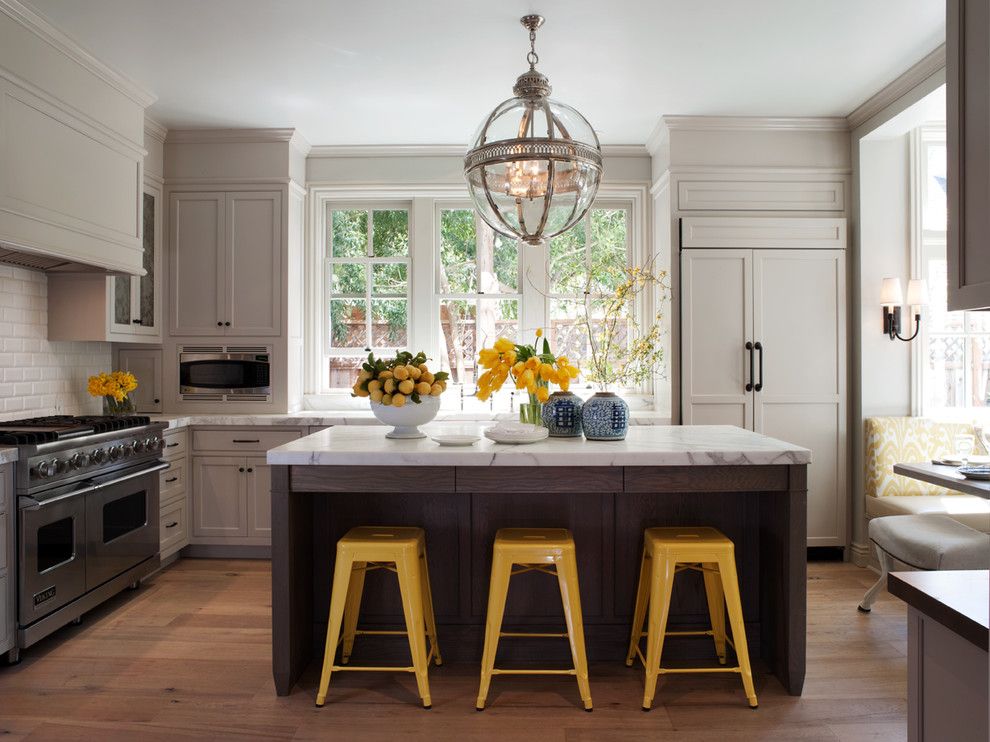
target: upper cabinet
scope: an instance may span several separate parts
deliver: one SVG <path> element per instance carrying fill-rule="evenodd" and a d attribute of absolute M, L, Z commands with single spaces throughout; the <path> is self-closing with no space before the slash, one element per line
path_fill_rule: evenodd
<path fill-rule="evenodd" d="M 170 332 L 177 336 L 276 336 L 281 333 L 282 215 L 282 191 L 236 191 L 232 192 L 172 192 L 170 198 Z"/>
<path fill-rule="evenodd" d="M 948 178 L 947 187 L 948 209 L 948 306 L 950 310 L 975 309 L 990 309 L 990 211 L 987 207 L 990 202 L 990 52 L 990 0 L 948 0 L 946 35 L 947 117 Z"/>

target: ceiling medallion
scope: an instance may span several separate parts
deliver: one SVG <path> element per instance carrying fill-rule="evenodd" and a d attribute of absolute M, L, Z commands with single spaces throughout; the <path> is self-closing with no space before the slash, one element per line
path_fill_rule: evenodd
<path fill-rule="evenodd" d="M 603 173 L 601 149 L 596 133 L 586 119 L 575 109 L 549 97 L 552 90 L 548 78 L 535 68 L 539 59 L 535 51 L 536 30 L 544 24 L 544 17 L 528 14 L 520 21 L 528 29 L 531 48 L 527 56 L 530 69 L 519 76 L 513 88 L 514 97 L 499 104 L 485 119 L 474 138 L 464 161 L 464 171 L 472 200 L 482 219 L 495 230 L 533 245 L 539 245 L 570 228 L 582 218 L 594 201 Z"/>

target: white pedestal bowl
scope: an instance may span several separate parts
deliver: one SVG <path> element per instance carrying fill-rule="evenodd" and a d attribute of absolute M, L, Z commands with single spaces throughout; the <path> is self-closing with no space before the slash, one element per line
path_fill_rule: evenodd
<path fill-rule="evenodd" d="M 418 404 L 408 398 L 404 407 L 395 407 L 374 402 L 370 403 L 371 409 L 376 418 L 384 424 L 393 426 L 392 430 L 386 433 L 386 438 L 406 439 L 425 438 L 426 434 L 420 431 L 417 427 L 428 423 L 436 417 L 440 408 L 440 398 L 436 396 L 423 396 Z"/>

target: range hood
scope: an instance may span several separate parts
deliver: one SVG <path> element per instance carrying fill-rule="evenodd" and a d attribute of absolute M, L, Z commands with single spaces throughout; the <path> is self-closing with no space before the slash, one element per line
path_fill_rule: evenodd
<path fill-rule="evenodd" d="M 45 272 L 70 273 L 102 273 L 108 275 L 130 275 L 119 271 L 113 271 L 101 266 L 82 263 L 58 256 L 25 250 L 9 243 L 0 242 L 0 264 L 10 265 L 21 268 Z"/>

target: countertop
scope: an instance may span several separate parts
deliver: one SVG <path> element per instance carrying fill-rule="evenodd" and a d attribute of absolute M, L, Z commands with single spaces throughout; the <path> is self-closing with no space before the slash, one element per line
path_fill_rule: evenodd
<path fill-rule="evenodd" d="M 590 441 L 583 438 L 553 438 L 527 445 L 497 444 L 485 438 L 468 447 L 441 447 L 428 438 L 405 440 L 387 439 L 380 428 L 345 426 L 330 428 L 270 450 L 267 455 L 268 464 L 280 465 L 461 466 L 661 466 L 807 464 L 811 462 L 811 452 L 807 449 L 732 426 L 640 426 L 630 427 L 625 441 Z M 478 423 L 464 423 L 456 426 L 432 423 L 420 427 L 426 433 L 448 432 L 481 434 L 486 425 Z"/>
<path fill-rule="evenodd" d="M 18 458 L 18 448 L 4 448 L 0 447 L 0 465 L 16 462 Z"/>
<path fill-rule="evenodd" d="M 888 590 L 917 610 L 937 621 L 986 652 L 990 633 L 990 571 L 984 570 L 964 571 L 927 571 L 893 572 L 888 577 Z"/>
<path fill-rule="evenodd" d="M 914 464 L 896 463 L 893 467 L 894 473 L 944 487 L 951 490 L 990 499 L 990 482 L 986 481 L 968 479 L 957 471 L 958 467 L 928 463 Z"/>

